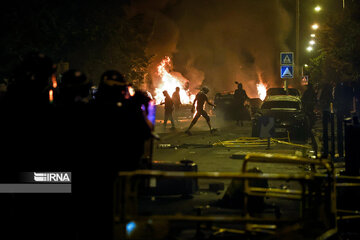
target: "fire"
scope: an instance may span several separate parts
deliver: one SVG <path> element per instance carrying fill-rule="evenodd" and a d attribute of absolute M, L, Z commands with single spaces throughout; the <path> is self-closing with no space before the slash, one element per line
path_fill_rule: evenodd
<path fill-rule="evenodd" d="M 259 97 L 261 100 L 264 100 L 266 96 L 266 86 L 261 82 L 258 84 L 256 84 Z"/>
<path fill-rule="evenodd" d="M 163 92 L 164 90 L 168 91 L 170 97 L 175 90 L 177 86 L 178 87 L 180 88 L 180 97 L 182 104 L 191 104 L 195 98 L 195 95 L 191 94 L 190 94 L 189 90 L 184 88 L 184 84 L 181 80 L 174 76 L 170 73 L 168 71 L 166 68 L 167 66 L 171 66 L 171 61 L 169 57 L 165 57 L 161 62 L 157 68 L 157 72 L 161 79 L 160 85 L 155 89 L 155 94 L 154 98 L 157 104 L 158 104 L 164 100 Z"/>

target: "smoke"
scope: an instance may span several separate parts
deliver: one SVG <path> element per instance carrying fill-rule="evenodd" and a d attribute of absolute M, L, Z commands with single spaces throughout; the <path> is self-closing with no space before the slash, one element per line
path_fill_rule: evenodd
<path fill-rule="evenodd" d="M 241 82 L 250 97 L 257 97 L 256 83 L 263 82 L 269 87 L 281 85 L 279 66 L 279 59 L 280 51 L 289 51 L 286 42 L 292 25 L 288 14 L 281 4 L 280 0 L 181 0 L 177 1 L 163 0 L 138 0 L 132 1 L 128 11 L 130 15 L 145 14 L 153 21 L 153 32 L 147 50 L 148 54 L 154 55 L 153 63 L 150 67 L 150 73 L 156 86 L 156 76 L 155 72 L 156 66 L 164 56 L 171 56 L 174 66 L 173 71 L 179 72 L 190 81 L 190 88 L 195 92 L 200 85 L 207 85 L 213 92 L 233 91 L 236 87 L 235 81 Z"/>

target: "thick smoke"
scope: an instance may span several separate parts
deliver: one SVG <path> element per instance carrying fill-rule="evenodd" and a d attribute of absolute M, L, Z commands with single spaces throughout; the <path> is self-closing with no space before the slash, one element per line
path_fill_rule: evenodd
<path fill-rule="evenodd" d="M 132 15 L 145 14 L 153 21 L 153 30 L 150 42 L 147 48 L 149 54 L 155 55 L 153 62 L 149 69 L 156 88 L 156 80 L 155 67 L 166 54 L 172 58 L 174 66 L 173 70 L 180 73 L 190 81 L 190 88 L 195 92 L 200 85 L 206 85 L 214 92 L 232 91 L 236 88 L 235 81 L 242 82 L 250 97 L 257 97 L 256 83 L 263 82 L 269 87 L 282 85 L 279 70 L 279 58 L 280 52 L 289 50 L 285 43 L 292 24 L 289 16 L 282 6 L 280 0 L 186 0 L 172 1 L 160 0 L 154 1 L 138 0 L 133 2 L 127 11 Z"/>

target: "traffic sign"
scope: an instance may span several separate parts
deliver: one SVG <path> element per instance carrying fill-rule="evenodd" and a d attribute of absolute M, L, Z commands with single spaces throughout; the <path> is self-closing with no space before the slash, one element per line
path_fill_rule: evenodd
<path fill-rule="evenodd" d="M 283 65 L 280 67 L 281 71 L 281 78 L 293 78 L 294 74 L 293 75 L 294 71 L 292 70 L 294 70 L 292 65 Z"/>
<path fill-rule="evenodd" d="M 294 64 L 294 53 L 292 52 L 281 52 L 280 55 L 280 64 L 283 65 L 290 65 Z"/>

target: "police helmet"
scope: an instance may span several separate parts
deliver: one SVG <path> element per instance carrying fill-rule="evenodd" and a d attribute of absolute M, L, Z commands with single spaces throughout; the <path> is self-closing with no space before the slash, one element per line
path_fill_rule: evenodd
<path fill-rule="evenodd" d="M 70 69 L 64 73 L 59 84 L 59 89 L 65 93 L 70 92 L 77 95 L 85 97 L 89 94 L 90 85 L 90 81 L 87 78 L 86 74 L 78 70 L 74 69 Z"/>
<path fill-rule="evenodd" d="M 100 85 L 113 86 L 128 86 L 129 84 L 125 79 L 123 75 L 119 72 L 115 70 L 108 70 L 103 73 L 100 80 Z"/>

